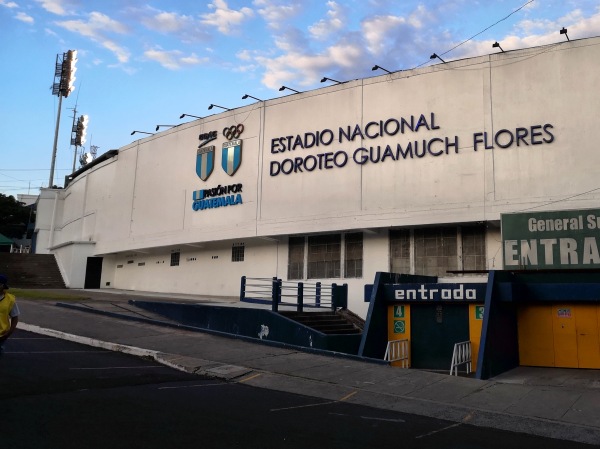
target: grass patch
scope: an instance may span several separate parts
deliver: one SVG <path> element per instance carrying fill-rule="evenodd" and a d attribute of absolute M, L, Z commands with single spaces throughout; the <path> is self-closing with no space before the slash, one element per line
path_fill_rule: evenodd
<path fill-rule="evenodd" d="M 14 288 L 10 288 L 9 292 L 14 295 L 18 298 L 28 299 L 47 300 L 59 300 L 70 301 L 68 300 L 79 301 L 87 299 L 89 298 L 87 297 L 74 294 L 61 293 L 57 291 L 32 290 L 26 289 Z"/>

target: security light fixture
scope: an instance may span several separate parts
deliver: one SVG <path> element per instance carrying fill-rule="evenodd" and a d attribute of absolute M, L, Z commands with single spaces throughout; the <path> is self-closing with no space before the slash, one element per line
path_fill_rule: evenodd
<path fill-rule="evenodd" d="M 265 101 L 260 99 L 259 99 L 253 96 L 248 94 L 244 94 L 242 98 L 243 99 L 251 98 L 261 102 Z"/>
<path fill-rule="evenodd" d="M 180 115 L 180 119 L 182 119 L 187 116 L 189 117 L 193 117 L 198 119 L 202 119 L 202 117 L 197 116 L 189 114 L 185 114 L 185 113 Z"/>
<path fill-rule="evenodd" d="M 154 130 L 159 131 L 160 126 L 161 127 L 174 127 L 179 125 L 156 125 L 156 129 Z"/>
<path fill-rule="evenodd" d="M 323 77 L 320 82 L 322 83 L 327 81 L 331 81 L 336 83 L 338 84 L 342 84 L 342 82 L 338 81 L 337 80 L 326 77 Z"/>
<path fill-rule="evenodd" d="M 290 90 L 296 93 L 301 93 L 301 92 L 294 89 L 290 88 L 286 86 L 281 86 L 279 89 L 279 91 Z"/>
<path fill-rule="evenodd" d="M 570 40 L 567 33 L 567 28 L 563 27 L 560 31 L 560 34 L 564 34 L 566 37 L 569 42 Z"/>
<path fill-rule="evenodd" d="M 139 131 L 135 130 L 131 132 L 131 135 L 133 135 L 137 133 L 147 134 L 149 135 L 153 135 L 153 133 L 149 132 Z"/>
<path fill-rule="evenodd" d="M 231 109 L 225 107 L 214 104 L 210 104 L 208 108 L 210 111 L 213 107 L 217 107 L 228 111 Z"/>
<path fill-rule="evenodd" d="M 440 56 L 435 53 L 433 53 L 430 57 L 430 59 L 436 59 L 436 58 L 443 62 L 444 63 L 446 63 Z"/>
<path fill-rule="evenodd" d="M 492 46 L 494 48 L 498 48 L 502 51 L 500 52 L 504 52 L 504 51 L 500 45 L 499 42 L 496 41 Z"/>
<path fill-rule="evenodd" d="M 372 71 L 381 70 L 382 70 L 388 73 L 389 74 L 393 73 L 392 72 L 378 65 L 374 65 L 372 68 Z"/>

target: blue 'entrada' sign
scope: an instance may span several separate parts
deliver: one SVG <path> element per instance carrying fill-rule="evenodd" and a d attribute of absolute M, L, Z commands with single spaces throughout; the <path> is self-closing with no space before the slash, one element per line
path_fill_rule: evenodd
<path fill-rule="evenodd" d="M 386 286 L 386 297 L 389 302 L 437 302 L 441 301 L 454 302 L 473 302 L 484 303 L 487 283 L 411 283 L 409 284 L 396 284 Z"/>

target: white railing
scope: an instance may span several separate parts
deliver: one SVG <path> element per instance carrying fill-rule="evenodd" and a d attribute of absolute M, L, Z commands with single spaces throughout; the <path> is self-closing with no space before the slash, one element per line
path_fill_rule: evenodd
<path fill-rule="evenodd" d="M 18 245 L 11 244 L 11 247 L 10 252 L 13 253 L 29 253 L 30 251 L 30 246 Z"/>
<path fill-rule="evenodd" d="M 450 371 L 450 375 L 454 375 L 458 376 L 458 366 L 466 365 L 466 372 L 468 375 L 471 371 L 472 365 L 472 358 L 471 341 L 466 341 L 464 342 L 456 343 L 454 347 Z"/>
<path fill-rule="evenodd" d="M 405 368 L 409 368 L 409 350 L 408 339 L 389 341 L 388 342 L 386 350 L 384 357 L 384 360 L 391 362 L 401 362 L 399 367 Z"/>

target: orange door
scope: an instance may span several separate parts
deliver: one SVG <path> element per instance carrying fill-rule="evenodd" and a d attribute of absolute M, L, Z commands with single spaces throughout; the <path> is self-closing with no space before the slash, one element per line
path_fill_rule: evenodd
<path fill-rule="evenodd" d="M 550 367 L 555 366 L 554 353 L 554 336 L 553 331 L 552 308 L 546 305 L 523 305 L 518 307 L 518 335 L 520 364 L 528 366 L 541 366 Z"/>
<path fill-rule="evenodd" d="M 575 305 L 552 305 L 552 313 L 554 337 L 555 363 L 555 367 L 577 368 L 579 363 L 578 361 L 577 338 L 575 312 L 576 314 Z"/>
<path fill-rule="evenodd" d="M 579 368 L 592 368 L 596 369 L 600 368 L 600 341 L 598 329 L 598 318 L 600 311 L 600 307 L 594 304 L 592 305 L 579 305 L 575 306 L 576 314 L 575 318 L 578 359 L 578 364 Z"/>

